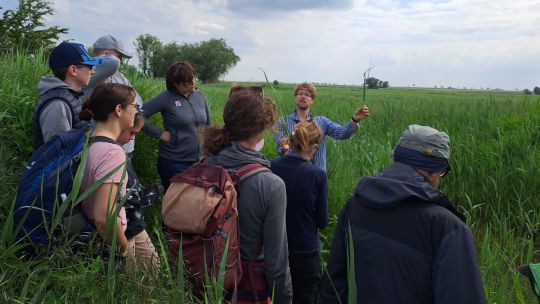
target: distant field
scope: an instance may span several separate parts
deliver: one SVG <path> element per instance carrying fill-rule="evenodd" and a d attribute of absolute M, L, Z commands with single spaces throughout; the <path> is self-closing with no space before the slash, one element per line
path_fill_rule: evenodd
<path fill-rule="evenodd" d="M 391 155 L 395 142 L 407 125 L 414 123 L 431 126 L 449 133 L 452 142 L 451 173 L 441 181 L 441 189 L 467 216 L 475 237 L 481 268 L 489 303 L 533 303 L 533 296 L 527 282 L 516 273 L 516 265 L 540 260 L 540 98 L 507 92 L 408 88 L 368 90 L 366 103 L 370 108 L 371 117 L 361 123 L 360 129 L 351 139 L 344 141 L 328 140 L 327 151 L 331 217 L 332 226 L 321 233 L 324 251 L 330 247 L 336 217 L 361 177 L 378 173 L 391 163 Z M 160 278 L 159 284 L 137 276 L 120 275 L 120 283 L 110 291 L 99 262 L 59 255 L 28 265 L 7 254 L 7 243 L 0 244 L 0 281 L 2 302 L 29 302 L 38 291 L 45 277 L 49 282 L 40 297 L 49 302 L 58 301 L 107 302 L 112 291 L 115 298 L 130 302 L 139 302 L 142 297 L 159 302 L 169 300 L 174 288 L 168 277 Z M 47 73 L 46 63 L 41 59 L 29 60 L 20 55 L 0 58 L 0 158 L 3 164 L 0 170 L 0 209 L 5 215 L 13 199 L 20 173 L 31 150 L 30 116 L 37 97 L 36 84 L 40 76 Z M 356 107 L 363 105 L 361 87 L 318 86 L 319 92 L 312 109 L 314 114 L 326 116 L 339 123 L 347 121 Z M 158 180 L 155 168 L 157 157 L 157 142 L 144 135 L 138 135 L 135 165 L 144 182 L 148 183 Z M 230 84 L 198 85 L 209 99 L 212 123 L 220 123 L 223 105 L 227 98 Z M 286 114 L 294 110 L 293 86 L 281 84 L 272 88 L 265 86 L 265 93 L 276 101 L 281 112 Z M 132 75 L 133 84 L 146 101 L 164 88 L 164 82 Z M 263 152 L 269 159 L 277 156 L 272 132 L 268 132 Z M 155 237 L 159 234 L 160 220 L 159 206 L 154 206 L 150 217 L 150 225 Z M 26 292 L 22 282 L 27 282 Z M 109 293 L 101 292 L 108 287 Z"/>

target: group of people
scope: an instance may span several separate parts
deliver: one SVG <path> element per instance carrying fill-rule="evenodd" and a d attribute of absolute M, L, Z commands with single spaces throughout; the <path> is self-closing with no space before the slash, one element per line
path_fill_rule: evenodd
<path fill-rule="evenodd" d="M 232 170 L 254 163 L 270 168 L 245 179 L 238 186 L 238 201 L 240 252 L 242 260 L 254 259 L 263 262 L 267 288 L 262 298 L 242 298 L 247 303 L 267 303 L 270 296 L 274 303 L 346 303 L 350 286 L 356 286 L 357 303 L 487 303 L 471 234 L 464 218 L 437 188 L 442 177 L 450 171 L 450 141 L 447 134 L 426 126 L 410 125 L 398 141 L 394 153 L 394 164 L 378 176 L 361 178 L 353 196 L 345 205 L 339 218 L 326 270 L 321 270 L 321 250 L 318 233 L 328 225 L 328 187 L 325 138 L 348 139 L 357 131 L 361 120 L 369 118 L 369 107 L 362 106 L 355 110 L 348 121 L 341 125 L 324 116 L 316 116 L 310 110 L 318 92 L 312 83 L 302 83 L 294 89 L 296 108 L 293 113 L 278 119 L 276 105 L 259 87 L 233 88 L 223 110 L 223 126 L 211 125 L 208 104 L 204 94 L 196 89 L 196 70 L 187 62 L 174 62 L 166 74 L 166 90 L 145 103 L 118 68 L 123 60 L 130 57 L 120 41 L 111 35 L 98 38 L 93 47 L 96 57 L 91 56 L 81 44 L 63 42 L 54 49 L 48 61 L 55 77 L 44 77 L 38 86 L 42 95 L 34 113 L 34 131 L 36 146 L 41 145 L 56 134 L 75 128 L 91 128 L 91 144 L 81 190 L 108 176 L 92 195 L 83 201 L 82 209 L 106 244 L 112 242 L 112 234 L 106 228 L 108 219 L 114 214 L 118 254 L 127 258 L 127 268 L 145 267 L 154 272 L 159 271 L 159 257 L 145 229 L 143 212 L 129 212 L 128 206 L 120 206 L 117 194 L 126 195 L 126 189 L 139 183 L 131 162 L 135 134 L 141 130 L 159 140 L 158 173 L 166 190 L 172 177 L 206 156 L 206 162 Z M 274 130 L 279 158 L 270 161 L 259 152 L 262 139 L 267 130 Z M 161 112 L 164 131 L 144 119 Z M 128 177 L 123 179 L 124 166 Z"/>

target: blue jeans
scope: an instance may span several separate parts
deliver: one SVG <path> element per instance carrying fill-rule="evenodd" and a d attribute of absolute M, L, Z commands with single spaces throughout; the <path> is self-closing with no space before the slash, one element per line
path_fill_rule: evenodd
<path fill-rule="evenodd" d="M 175 174 L 180 173 L 186 170 L 190 166 L 196 162 L 177 162 L 168 160 L 158 157 L 157 169 L 160 176 L 161 182 L 166 192 L 170 184 L 170 180 Z"/>

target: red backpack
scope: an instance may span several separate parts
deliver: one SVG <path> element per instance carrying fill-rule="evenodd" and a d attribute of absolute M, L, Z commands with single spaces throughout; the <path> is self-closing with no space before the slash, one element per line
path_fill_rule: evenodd
<path fill-rule="evenodd" d="M 249 164 L 237 170 L 227 170 L 220 166 L 209 164 L 204 160 L 193 165 L 183 172 L 177 174 L 171 179 L 171 183 L 163 198 L 162 215 L 168 242 L 168 256 L 172 265 L 178 265 L 179 246 L 182 245 L 182 254 L 188 279 L 195 284 L 193 287 L 203 288 L 206 273 L 215 280 L 219 275 L 219 270 L 228 239 L 229 243 L 223 289 L 232 290 L 240 283 L 242 276 L 238 227 L 238 215 L 237 202 L 238 190 L 237 185 L 246 178 L 269 169 L 260 164 Z"/>

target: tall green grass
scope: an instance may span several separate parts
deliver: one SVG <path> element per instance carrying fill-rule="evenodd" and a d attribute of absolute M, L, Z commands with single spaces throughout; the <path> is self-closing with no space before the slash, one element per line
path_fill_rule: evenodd
<path fill-rule="evenodd" d="M 516 271 L 516 265 L 540 261 L 540 99 L 536 96 L 526 96 L 509 92 L 389 88 L 391 89 L 368 90 L 365 103 L 370 107 L 370 117 L 362 121 L 358 132 L 350 140 L 338 141 L 328 138 L 327 149 L 331 226 L 321 233 L 324 259 L 331 244 L 337 214 L 362 176 L 377 174 L 392 162 L 391 155 L 395 142 L 407 125 L 414 123 L 432 126 L 449 133 L 452 143 L 452 172 L 441 181 L 441 189 L 467 216 L 476 241 L 478 255 L 489 303 L 531 303 L 534 297 L 527 282 Z M 18 259 L 16 244 L 8 244 L 3 237 L 0 243 L 0 302 L 83 302 L 108 303 L 114 299 L 123 302 L 171 302 L 182 297 L 186 303 L 196 302 L 180 277 L 174 277 L 163 259 L 164 270 L 154 278 L 143 272 L 132 274 L 116 273 L 114 293 L 105 292 L 108 280 L 105 261 L 81 253 L 75 256 L 66 250 L 55 251 L 47 260 Z M 0 58 L 0 152 L 0 190 L 2 233 L 11 225 L 9 213 L 21 172 L 32 150 L 30 122 L 32 110 L 38 98 L 36 86 L 40 76 L 48 73 L 46 61 L 38 55 L 32 59 L 21 53 L 13 53 Z M 339 123 L 346 122 L 356 108 L 364 103 L 362 87 L 320 86 L 312 110 L 315 115 L 324 115 Z M 145 185 L 160 180 L 156 172 L 157 154 L 157 141 L 141 134 L 137 138 L 134 165 Z M 230 83 L 198 86 L 208 98 L 212 123 L 222 123 L 221 113 L 229 92 Z M 284 114 L 294 111 L 293 85 L 281 84 L 265 90 L 265 95 L 282 99 L 281 110 Z M 164 89 L 164 82 L 133 75 L 128 76 L 145 101 Z M 160 205 L 152 206 L 147 218 L 151 235 L 163 254 L 165 249 L 161 232 Z M 272 131 L 265 135 L 266 145 L 262 151 L 267 157 L 277 157 Z M 156 115 L 152 119 L 158 126 L 162 120 Z"/>

